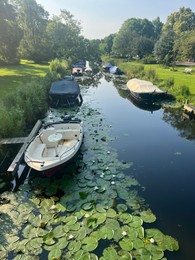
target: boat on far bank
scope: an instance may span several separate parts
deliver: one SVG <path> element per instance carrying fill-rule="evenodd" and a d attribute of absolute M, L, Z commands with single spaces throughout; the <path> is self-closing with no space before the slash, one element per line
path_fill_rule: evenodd
<path fill-rule="evenodd" d="M 147 103 L 153 103 L 161 101 L 167 98 L 169 94 L 168 94 L 160 89 L 151 82 L 143 80 L 137 79 L 138 78 L 133 78 L 127 82 L 127 88 L 128 88 L 130 92 L 130 96 L 135 100 Z"/>
<path fill-rule="evenodd" d="M 52 175 L 66 164 L 75 156 L 79 149 L 82 143 L 83 137 L 83 122 L 78 119 L 65 119 L 65 120 L 53 123 L 49 123 L 40 130 L 38 134 L 32 141 L 27 148 L 24 155 L 24 159 L 27 165 L 34 170 L 43 172 L 47 177 Z"/>

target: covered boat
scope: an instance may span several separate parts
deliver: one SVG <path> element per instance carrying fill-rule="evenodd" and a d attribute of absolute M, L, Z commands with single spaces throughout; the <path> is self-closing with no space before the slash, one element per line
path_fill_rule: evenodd
<path fill-rule="evenodd" d="M 141 101 L 147 103 L 151 103 L 159 101 L 167 97 L 167 93 L 163 91 L 156 86 L 151 82 L 135 78 L 130 80 L 127 83 L 127 88 L 128 88 L 130 92 L 130 96 L 134 99 L 138 101 Z"/>
<path fill-rule="evenodd" d="M 116 66 L 112 66 L 111 68 L 110 66 L 109 72 L 112 74 L 118 75 L 122 75 L 124 73 Z"/>
<path fill-rule="evenodd" d="M 78 83 L 78 82 L 75 81 L 73 77 L 71 79 L 70 75 L 69 78 L 65 78 L 64 80 L 56 81 L 51 84 L 51 87 L 49 91 L 49 102 L 51 107 L 58 107 L 69 106 L 77 104 L 79 104 L 82 102 L 82 98 L 80 92 L 80 87 Z"/>
<path fill-rule="evenodd" d="M 109 72 L 110 68 L 114 66 L 113 64 L 109 62 L 105 62 L 102 66 L 104 72 Z"/>
<path fill-rule="evenodd" d="M 74 156 L 78 151 L 82 143 L 83 137 L 83 124 L 81 120 L 76 119 L 74 120 L 66 120 L 54 123 L 51 123 L 41 129 L 36 137 L 32 141 L 27 148 L 24 155 L 24 159 L 28 166 L 35 170 L 44 172 L 44 174 L 48 176 L 54 173 L 65 164 L 69 162 Z"/>

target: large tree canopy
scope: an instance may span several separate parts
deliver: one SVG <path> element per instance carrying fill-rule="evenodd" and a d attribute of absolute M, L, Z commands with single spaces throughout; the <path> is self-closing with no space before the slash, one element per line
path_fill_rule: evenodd
<path fill-rule="evenodd" d="M 23 33 L 22 39 L 20 43 L 19 50 L 20 56 L 23 58 L 31 59 L 38 62 L 47 59 L 47 45 L 46 28 L 49 14 L 45 11 L 43 7 L 37 4 L 35 0 L 13 0 L 13 2 L 17 11 L 17 17 L 18 23 Z"/>
<path fill-rule="evenodd" d="M 126 20 L 121 27 L 118 33 L 114 39 L 113 48 L 113 52 L 119 54 L 125 55 L 131 57 L 139 55 L 140 59 L 141 58 L 145 55 L 151 53 L 152 48 L 153 50 L 155 35 L 155 28 L 152 22 L 146 19 L 140 19 L 133 18 Z"/>
<path fill-rule="evenodd" d="M 0 51 L 0 63 L 13 63 L 17 61 L 18 60 L 17 49 L 20 41 L 21 31 L 20 31 L 16 21 L 16 15 L 15 11 L 13 7 L 9 2 L 8 0 L 1 0 L 0 3 L 0 42 L 1 46 Z"/>
<path fill-rule="evenodd" d="M 195 40 L 194 38 L 195 34 L 195 13 L 189 8 L 182 7 L 178 12 L 175 12 L 168 16 L 166 23 L 163 26 L 162 33 L 160 39 L 156 42 L 154 50 L 155 55 L 159 63 L 168 64 L 166 65 L 174 64 L 176 60 L 195 60 L 194 48 Z"/>

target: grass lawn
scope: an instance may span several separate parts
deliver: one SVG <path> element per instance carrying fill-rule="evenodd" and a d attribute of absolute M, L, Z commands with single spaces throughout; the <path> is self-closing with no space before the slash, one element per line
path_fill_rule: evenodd
<path fill-rule="evenodd" d="M 22 83 L 28 82 L 32 80 L 36 77 L 44 77 L 45 75 L 48 71 L 49 65 L 46 65 L 36 64 L 31 61 L 23 60 L 22 59 L 20 65 L 8 66 L 0 67 L 0 92 L 1 98 L 7 94 L 8 93 L 14 91 L 16 87 Z"/>
<path fill-rule="evenodd" d="M 194 67 L 194 71 L 190 74 L 185 73 L 184 70 L 187 67 L 183 66 L 177 66 L 175 70 L 173 71 L 172 69 L 168 68 L 164 68 L 158 65 L 144 65 L 146 70 L 149 69 L 154 69 L 159 78 L 160 79 L 164 80 L 169 79 L 174 79 L 174 87 L 177 88 L 183 85 L 188 86 L 192 95 L 195 95 L 195 69 Z"/>

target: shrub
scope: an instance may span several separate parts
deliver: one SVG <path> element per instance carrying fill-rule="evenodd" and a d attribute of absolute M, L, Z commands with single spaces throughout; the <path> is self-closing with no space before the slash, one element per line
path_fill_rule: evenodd
<path fill-rule="evenodd" d="M 50 64 L 49 69 L 50 72 L 54 72 L 60 75 L 59 77 L 61 78 L 65 77 L 63 76 L 66 75 L 66 72 L 69 66 L 69 62 L 64 60 L 63 62 L 58 59 L 54 59 L 56 60 L 52 60 Z"/>

